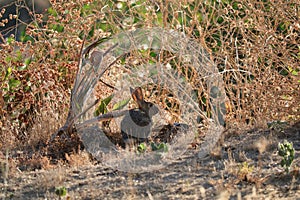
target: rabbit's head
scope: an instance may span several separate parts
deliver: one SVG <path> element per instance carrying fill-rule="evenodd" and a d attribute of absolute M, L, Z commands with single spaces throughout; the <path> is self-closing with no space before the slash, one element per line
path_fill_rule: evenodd
<path fill-rule="evenodd" d="M 145 101 L 143 95 L 143 93 L 141 87 L 138 87 L 134 89 L 132 88 L 130 88 L 131 93 L 133 100 L 137 103 L 140 110 L 146 113 L 151 117 L 158 113 L 159 112 L 159 108 L 154 104 L 150 102 Z"/>

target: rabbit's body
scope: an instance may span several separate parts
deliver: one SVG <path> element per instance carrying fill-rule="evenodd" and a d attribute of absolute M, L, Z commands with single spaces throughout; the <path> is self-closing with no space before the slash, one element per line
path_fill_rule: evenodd
<path fill-rule="evenodd" d="M 150 134 L 151 131 L 152 121 L 149 115 L 146 113 L 138 109 L 133 109 L 135 110 L 130 110 L 127 115 L 125 115 L 121 123 L 122 135 L 123 139 L 126 140 L 130 138 L 134 138 L 142 140 L 148 138 Z"/>
<path fill-rule="evenodd" d="M 132 143 L 138 143 L 143 142 L 148 140 L 146 139 L 150 136 L 153 122 L 152 121 L 152 116 L 153 116 L 159 112 L 159 110 L 153 103 L 144 101 L 142 91 L 140 87 L 139 86 L 136 90 L 131 89 L 132 97 L 137 104 L 138 104 L 139 108 L 129 110 L 127 114 L 126 114 L 121 122 L 121 129 L 122 137 L 125 143 L 125 144 Z"/>

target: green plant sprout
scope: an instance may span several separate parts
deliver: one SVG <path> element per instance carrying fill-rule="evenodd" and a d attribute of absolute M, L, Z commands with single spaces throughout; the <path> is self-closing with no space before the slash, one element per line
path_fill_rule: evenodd
<path fill-rule="evenodd" d="M 59 196 L 59 199 L 62 199 L 60 198 L 66 196 L 67 192 L 67 191 L 66 187 L 62 186 L 63 187 L 59 187 L 55 188 L 55 194 Z"/>
<path fill-rule="evenodd" d="M 156 143 L 152 142 L 150 143 L 151 151 L 156 151 L 160 153 L 164 153 L 168 152 L 168 147 L 166 143 Z M 138 154 L 145 153 L 147 151 L 147 147 L 146 143 L 142 143 L 137 146 L 137 152 Z"/>
<path fill-rule="evenodd" d="M 150 145 L 151 145 L 152 151 L 156 151 L 166 153 L 164 152 L 168 152 L 168 147 L 166 143 L 157 143 L 159 144 L 155 143 L 152 142 Z"/>
<path fill-rule="evenodd" d="M 138 145 L 137 148 L 137 153 L 139 154 L 140 153 L 144 153 L 147 149 L 147 147 L 145 143 L 142 143 Z"/>
<path fill-rule="evenodd" d="M 111 95 L 105 98 L 100 101 L 100 104 L 96 110 L 95 109 L 94 116 L 98 116 L 102 114 L 106 114 L 108 111 L 108 106 L 111 102 L 112 99 L 114 95 Z M 113 105 L 112 111 L 116 110 L 120 110 L 122 109 L 129 103 L 130 99 L 130 98 L 123 100 L 118 102 Z"/>
<path fill-rule="evenodd" d="M 293 145 L 292 141 L 291 143 L 286 140 L 285 139 L 283 143 L 280 143 L 279 141 L 278 148 L 278 153 L 282 158 L 281 162 L 280 163 L 282 167 L 284 167 L 286 172 L 289 173 L 290 168 L 294 159 L 295 153 L 295 148 L 294 150 Z"/>

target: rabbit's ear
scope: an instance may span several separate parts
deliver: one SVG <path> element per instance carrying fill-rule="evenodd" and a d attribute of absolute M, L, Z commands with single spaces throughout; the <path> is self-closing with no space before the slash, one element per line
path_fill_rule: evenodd
<path fill-rule="evenodd" d="M 138 87 L 135 89 L 130 88 L 131 93 L 133 100 L 137 103 L 140 108 L 144 106 L 142 106 L 144 102 L 144 100 L 143 93 L 141 87 Z"/>

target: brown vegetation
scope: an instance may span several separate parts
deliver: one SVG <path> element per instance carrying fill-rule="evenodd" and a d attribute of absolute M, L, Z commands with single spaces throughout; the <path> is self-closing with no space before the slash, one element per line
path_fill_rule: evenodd
<path fill-rule="evenodd" d="M 135 27 L 152 27 L 159 26 L 184 32 L 188 36 L 195 39 L 207 50 L 223 76 L 227 98 L 226 105 L 227 111 L 226 124 L 228 132 L 243 133 L 251 129 L 268 128 L 267 122 L 278 121 L 286 121 L 292 125 L 300 120 L 300 7 L 298 0 L 288 1 L 252 1 L 248 0 L 232 1 L 135 1 L 137 3 L 108 1 L 77 0 L 69 1 L 51 0 L 52 5 L 47 24 L 40 28 L 34 23 L 29 24 L 20 42 L 9 39 L 7 43 L 1 44 L 0 63 L 0 157 L 1 163 L 8 162 L 11 168 L 16 166 L 20 169 L 51 168 L 53 163 L 49 162 L 47 155 L 47 142 L 51 134 L 55 132 L 64 122 L 69 106 L 69 99 L 70 93 L 76 73 L 81 47 L 85 36 L 87 44 L 101 38 Z M 71 148 L 66 144 L 60 148 L 67 148 L 66 152 L 60 152 L 65 159 L 56 163 L 66 162 L 74 166 L 82 164 L 78 160 L 88 160 L 86 155 L 81 154 L 80 147 Z M 244 170 L 237 175 L 238 179 L 250 179 L 247 174 L 249 169 Z M 98 96 L 105 98 L 108 93 L 100 83 Z M 42 21 L 42 16 L 31 13 L 37 22 Z M 116 77 L 106 76 L 106 81 L 111 83 Z M 300 137 L 293 136 L 297 143 Z M 5 159 L 6 151 L 9 155 L 9 159 Z M 69 139 L 73 142 L 80 143 L 75 139 Z M 299 128 L 294 133 L 299 135 Z M 113 68 L 111 74 L 116 74 Z M 266 141 L 262 140 L 258 146 Z M 72 156 L 72 152 L 78 152 Z"/>

